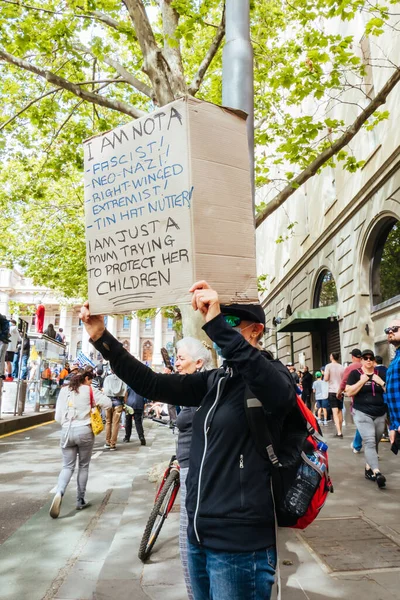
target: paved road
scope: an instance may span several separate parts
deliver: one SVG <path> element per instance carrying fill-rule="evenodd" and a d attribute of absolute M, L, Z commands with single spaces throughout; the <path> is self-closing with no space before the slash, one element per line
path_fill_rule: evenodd
<path fill-rule="evenodd" d="M 0 524 L 0 544 L 6 539 L 42 507 L 47 504 L 52 496 L 51 492 L 56 484 L 61 465 L 61 453 L 59 447 L 60 430 L 57 424 L 53 423 L 0 439 Z M 110 456 L 109 451 L 103 451 L 104 433 L 96 439 L 90 471 L 90 479 L 89 490 L 93 493 L 102 493 L 105 483 L 107 488 L 117 486 L 131 477 L 134 467 L 132 460 L 139 447 L 138 442 L 121 445 L 118 451 Z M 76 485 L 74 476 L 67 493 L 73 503 Z"/>
<path fill-rule="evenodd" d="M 114 600 L 119 597 L 137 600 L 186 600 L 178 552 L 178 513 L 171 514 L 149 562 L 145 566 L 137 559 L 137 548 L 154 496 L 155 485 L 148 481 L 147 472 L 152 465 L 168 459 L 174 448 L 174 438 L 167 428 L 146 422 L 148 446 L 140 447 L 137 441 L 120 447 L 116 453 L 101 450 L 103 439 L 97 440 L 89 478 L 88 495 L 94 501 L 91 509 L 79 513 L 74 510 L 75 486 L 73 481 L 65 497 L 60 518 L 56 520 L 49 519 L 48 510 L 61 461 L 58 445 L 58 428 L 52 424 L 0 440 L 0 511 L 2 543 L 0 547 L 0 600 Z M 331 469 L 335 490 L 316 522 L 304 532 L 281 530 L 279 536 L 279 553 L 282 576 L 283 600 L 396 600 L 400 577 L 400 460 L 391 453 L 388 444 L 380 444 L 381 467 L 388 479 L 387 490 L 379 490 L 375 484 L 364 479 L 363 472 L 364 455 L 354 455 L 349 447 L 354 427 L 346 426 L 344 440 L 334 439 L 332 426 L 324 430 L 330 449 Z"/>

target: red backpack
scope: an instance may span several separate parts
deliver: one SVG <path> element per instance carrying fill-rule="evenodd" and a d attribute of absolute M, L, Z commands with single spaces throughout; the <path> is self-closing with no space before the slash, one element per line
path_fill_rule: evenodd
<path fill-rule="evenodd" d="M 318 515 L 326 500 L 328 493 L 334 490 L 329 476 L 327 446 L 322 440 L 322 435 L 316 419 L 296 392 L 294 405 L 281 423 L 272 416 L 267 415 L 260 401 L 255 398 L 248 387 L 245 396 L 245 406 L 248 423 L 257 449 L 272 465 L 271 472 L 273 496 L 278 526 L 305 529 Z M 272 360 L 277 370 L 291 377 L 286 368 L 280 361 Z"/>

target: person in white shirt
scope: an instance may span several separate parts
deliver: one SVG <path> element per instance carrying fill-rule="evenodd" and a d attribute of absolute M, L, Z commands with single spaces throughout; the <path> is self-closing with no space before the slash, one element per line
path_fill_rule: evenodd
<path fill-rule="evenodd" d="M 104 408 L 110 408 L 112 404 L 110 399 L 97 389 L 90 386 L 94 375 L 92 369 L 85 369 L 77 372 L 61 390 L 57 401 L 55 419 L 62 425 L 61 444 L 63 459 L 63 466 L 58 479 L 57 490 L 52 502 L 49 513 L 53 519 L 59 516 L 62 500 L 75 468 L 78 455 L 79 459 L 77 482 L 77 501 L 76 510 L 82 510 L 90 504 L 85 501 L 85 496 L 89 467 L 94 441 L 94 436 L 91 426 L 90 412 L 96 404 Z"/>
<path fill-rule="evenodd" d="M 328 425 L 327 420 L 327 411 L 329 407 L 328 392 L 328 383 L 322 380 L 322 374 L 319 370 L 315 374 L 316 379 L 313 383 L 312 390 L 314 391 L 316 404 L 317 414 L 318 421 L 324 425 Z"/>
<path fill-rule="evenodd" d="M 344 367 L 339 362 L 339 352 L 332 352 L 330 356 L 330 362 L 326 367 L 324 375 L 324 380 L 329 383 L 329 399 L 330 407 L 332 410 L 333 418 L 337 432 L 336 432 L 335 437 L 343 439 L 342 429 L 343 419 L 343 400 L 337 397 L 340 387 L 344 371 Z"/>

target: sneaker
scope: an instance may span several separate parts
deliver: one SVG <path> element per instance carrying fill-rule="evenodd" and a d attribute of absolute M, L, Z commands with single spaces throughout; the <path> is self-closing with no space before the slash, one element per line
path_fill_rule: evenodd
<path fill-rule="evenodd" d="M 84 509 L 89 507 L 90 506 L 90 502 L 87 502 L 83 499 L 78 499 L 77 502 L 76 506 L 76 510 L 84 510 Z"/>
<path fill-rule="evenodd" d="M 146 446 L 146 441 L 144 437 L 142 438 L 140 438 L 140 442 L 142 446 Z"/>
<path fill-rule="evenodd" d="M 50 516 L 54 519 L 58 518 L 59 515 L 62 502 L 62 496 L 61 492 L 57 492 L 54 497 L 49 511 Z"/>
<path fill-rule="evenodd" d="M 111 444 L 105 443 L 103 447 L 105 449 L 110 449 L 111 446 L 109 445 Z"/>
<path fill-rule="evenodd" d="M 328 426 L 328 422 L 327 421 L 323 421 L 323 426 Z"/>
<path fill-rule="evenodd" d="M 376 477 L 371 468 L 369 469 L 365 469 L 365 478 L 370 480 L 372 481 L 376 481 Z"/>
<path fill-rule="evenodd" d="M 361 449 L 358 450 L 354 448 L 353 441 L 350 445 L 351 449 L 352 447 L 353 453 L 357 454 L 361 452 Z"/>
<path fill-rule="evenodd" d="M 124 443 L 129 443 L 130 441 L 130 440 L 125 438 L 121 441 Z"/>
<path fill-rule="evenodd" d="M 110 445 L 109 450 L 112 451 L 116 451 L 116 446 L 111 447 Z"/>
<path fill-rule="evenodd" d="M 380 442 L 390 442 L 389 436 L 385 434 L 383 434 L 381 438 Z"/>
<path fill-rule="evenodd" d="M 346 426 L 346 422 L 344 420 L 342 423 L 343 426 Z"/>
<path fill-rule="evenodd" d="M 375 478 L 378 486 L 380 488 L 382 488 L 386 486 L 386 479 L 384 475 L 381 473 L 379 472 L 375 474 Z"/>

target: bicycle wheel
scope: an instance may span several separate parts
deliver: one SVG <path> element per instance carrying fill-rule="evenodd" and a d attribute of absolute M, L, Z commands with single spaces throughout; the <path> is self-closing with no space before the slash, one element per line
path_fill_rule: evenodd
<path fill-rule="evenodd" d="M 170 473 L 162 489 L 160 494 L 155 503 L 149 518 L 139 547 L 138 556 L 143 562 L 149 557 L 169 511 L 168 509 L 171 498 L 175 490 L 175 498 L 178 490 L 176 488 L 179 486 L 179 472 L 174 469 Z"/>

